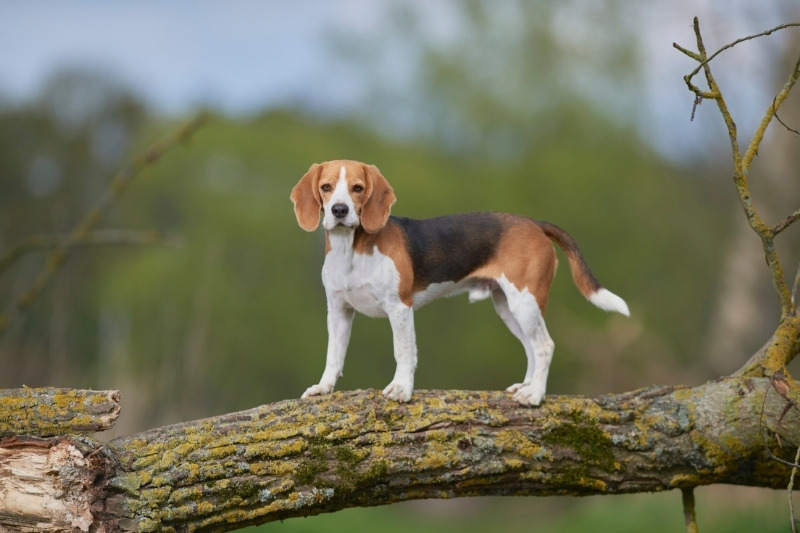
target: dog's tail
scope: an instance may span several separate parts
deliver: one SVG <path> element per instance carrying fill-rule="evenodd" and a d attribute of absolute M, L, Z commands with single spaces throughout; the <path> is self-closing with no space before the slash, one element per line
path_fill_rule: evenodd
<path fill-rule="evenodd" d="M 583 257 L 581 252 L 572 236 L 558 226 L 546 222 L 536 221 L 548 237 L 560 246 L 568 258 L 574 283 L 580 292 L 593 304 L 599 308 L 608 311 L 614 311 L 626 316 L 630 316 L 629 308 L 623 299 L 604 288 L 591 272 Z"/>

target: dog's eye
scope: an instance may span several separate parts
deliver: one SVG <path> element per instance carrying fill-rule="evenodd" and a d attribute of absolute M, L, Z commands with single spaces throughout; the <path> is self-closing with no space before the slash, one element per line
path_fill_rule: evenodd
<path fill-rule="evenodd" d="M 329 184 L 324 184 L 319 188 L 324 192 L 329 192 L 332 190 L 332 186 Z"/>
<path fill-rule="evenodd" d="M 364 189 L 365 188 L 361 185 L 357 185 L 354 185 L 352 189 L 354 193 L 355 192 L 362 192 Z"/>

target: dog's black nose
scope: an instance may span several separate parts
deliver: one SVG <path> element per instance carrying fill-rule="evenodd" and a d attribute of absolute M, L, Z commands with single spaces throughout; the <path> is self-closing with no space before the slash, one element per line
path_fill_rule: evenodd
<path fill-rule="evenodd" d="M 349 211 L 348 206 L 342 203 L 337 203 L 332 206 L 331 209 L 332 214 L 337 218 L 342 218 L 346 217 Z"/>

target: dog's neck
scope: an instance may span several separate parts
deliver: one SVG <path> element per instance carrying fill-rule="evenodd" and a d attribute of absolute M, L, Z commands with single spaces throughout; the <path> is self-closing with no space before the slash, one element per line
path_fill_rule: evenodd
<path fill-rule="evenodd" d="M 342 226 L 338 226 L 331 230 L 326 230 L 326 253 L 331 253 L 345 257 L 351 261 L 354 250 L 353 245 L 356 233 L 355 229 Z"/>
<path fill-rule="evenodd" d="M 372 234 L 367 232 L 360 226 L 353 228 L 342 226 L 338 226 L 331 230 L 326 230 L 325 237 L 326 238 L 325 249 L 326 254 L 335 254 L 338 260 L 351 263 L 353 259 L 353 255 L 357 250 L 361 253 L 371 253 L 376 240 L 377 234 Z"/>

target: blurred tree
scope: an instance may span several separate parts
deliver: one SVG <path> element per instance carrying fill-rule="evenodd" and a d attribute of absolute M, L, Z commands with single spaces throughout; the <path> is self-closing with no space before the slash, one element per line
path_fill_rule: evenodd
<path fill-rule="evenodd" d="M 102 73 L 84 71 L 64 71 L 53 76 L 38 99 L 25 107 L 7 107 L 0 110 L 0 248 L 5 252 L 32 235 L 64 235 L 84 216 L 107 186 L 107 179 L 121 163 L 147 117 L 144 107 L 128 90 Z M 85 380 L 95 354 L 94 321 L 85 319 L 92 309 L 93 281 L 102 264 L 94 254 L 83 254 L 70 262 L 41 301 L 10 327 L 0 340 L 0 355 L 6 368 L 0 376 L 0 386 L 14 386 L 19 384 L 68 383 Z M 0 300 L 8 307 L 33 280 L 42 263 L 41 254 L 32 254 L 23 258 L 0 277 Z"/>
<path fill-rule="evenodd" d="M 622 127 L 634 124 L 626 105 L 634 96 L 639 73 L 635 29 L 637 7 L 618 0 L 560 2 L 548 0 L 542 2 L 470 0 L 456 2 L 438 2 L 435 6 L 401 3 L 389 10 L 387 25 L 380 25 L 380 39 L 371 34 L 341 34 L 338 38 L 343 54 L 352 59 L 354 70 L 370 73 L 372 106 L 368 108 L 369 120 L 416 136 L 424 134 L 463 157 L 492 155 L 502 160 L 517 159 L 539 151 L 536 144 L 554 139 L 570 145 L 578 139 L 597 139 L 599 132 L 591 124 L 608 121 Z"/>

